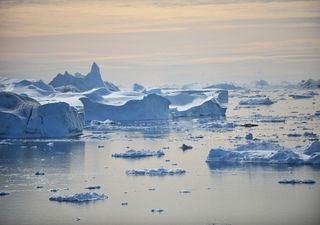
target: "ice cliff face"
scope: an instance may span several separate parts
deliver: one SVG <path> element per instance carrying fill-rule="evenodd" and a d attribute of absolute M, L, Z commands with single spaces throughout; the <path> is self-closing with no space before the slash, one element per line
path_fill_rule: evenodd
<path fill-rule="evenodd" d="M 61 91 L 65 90 L 78 91 L 78 92 L 87 91 L 94 88 L 101 88 L 101 87 L 109 89 L 109 87 L 111 91 L 119 90 L 118 89 L 114 84 L 110 83 L 106 83 L 102 80 L 100 70 L 97 64 L 93 62 L 90 72 L 85 76 L 79 74 L 74 76 L 68 73 L 67 71 L 63 74 L 58 74 L 49 84 L 56 88 L 56 89 Z"/>
<path fill-rule="evenodd" d="M 81 98 L 84 108 L 85 114 L 85 120 L 108 120 L 119 121 L 142 120 L 160 120 L 169 118 L 169 106 L 170 102 L 166 99 L 160 96 L 153 94 L 144 96 L 142 100 L 128 100 L 125 104 L 121 105 L 110 105 L 91 101 L 90 99 L 86 98 Z"/>
<path fill-rule="evenodd" d="M 83 127 L 83 120 L 74 108 L 69 106 L 67 103 L 60 102 L 41 105 L 35 100 L 31 98 L 13 93 L 9 92 L 0 92 L 0 138 L 54 138 L 74 136 L 81 134 Z"/>

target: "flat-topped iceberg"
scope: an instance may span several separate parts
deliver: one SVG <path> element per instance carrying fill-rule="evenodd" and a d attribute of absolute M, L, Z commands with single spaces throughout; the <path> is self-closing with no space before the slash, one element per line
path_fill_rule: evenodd
<path fill-rule="evenodd" d="M 270 142 L 263 141 L 261 142 L 249 142 L 245 144 L 240 145 L 233 149 L 229 149 L 217 148 L 211 149 L 207 158 L 207 163 L 214 162 L 219 162 L 242 163 L 251 163 L 274 164 L 320 164 L 320 149 L 314 150 L 312 154 L 309 155 L 304 153 L 304 149 L 308 149 L 315 144 L 312 144 L 301 148 L 290 150 L 292 149 L 287 149 L 277 144 Z"/>
<path fill-rule="evenodd" d="M 78 193 L 71 195 L 53 196 L 48 199 L 51 201 L 64 202 L 79 203 L 91 201 L 101 200 L 105 200 L 107 197 L 106 195 L 102 194 L 98 194 L 94 192 L 88 192 L 84 193 Z"/>
<path fill-rule="evenodd" d="M 55 138 L 76 136 L 82 133 L 83 127 L 83 118 L 77 113 L 76 109 L 63 102 L 54 103 L 50 103 L 42 105 L 34 99 L 24 96 L 9 92 L 0 92 L 0 138 Z"/>
<path fill-rule="evenodd" d="M 258 98 L 254 98 L 244 99 L 239 102 L 240 105 L 269 105 L 273 104 L 273 101 L 271 100 L 267 97 L 267 98 L 260 97 Z"/>
<path fill-rule="evenodd" d="M 153 150 L 135 150 L 131 149 L 123 153 L 118 153 L 112 154 L 112 157 L 119 158 L 139 158 L 155 156 L 158 157 L 163 156 L 164 154 L 163 150 L 151 151 Z"/>
<path fill-rule="evenodd" d="M 106 120 L 119 121 L 142 120 L 164 120 L 169 118 L 169 106 L 170 102 L 166 99 L 162 97 L 155 94 L 150 94 L 145 96 L 141 99 L 131 100 L 122 105 L 110 105 L 102 103 L 94 102 L 87 98 L 80 98 L 83 104 L 84 108 L 85 116 L 85 120 L 89 121 L 94 120 Z"/>
<path fill-rule="evenodd" d="M 139 169 L 127 170 L 126 173 L 128 175 L 141 175 L 158 176 L 175 175 L 182 175 L 186 173 L 186 171 L 185 170 L 180 168 L 171 169 L 167 169 L 160 167 L 162 168 L 156 169 Z"/>

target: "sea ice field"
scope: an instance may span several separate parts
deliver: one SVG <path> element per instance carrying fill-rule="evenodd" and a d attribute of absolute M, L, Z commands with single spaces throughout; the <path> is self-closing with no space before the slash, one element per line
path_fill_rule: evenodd
<path fill-rule="evenodd" d="M 0 224 L 12 225 L 69 224 L 184 224 L 200 225 L 219 224 L 246 225 L 250 224 L 271 225 L 285 224 L 296 225 L 306 224 L 315 225 L 320 223 L 319 211 L 320 207 L 320 105 L 319 86 L 309 88 L 301 85 L 268 85 L 263 87 L 249 86 L 230 89 L 232 85 L 196 86 L 164 88 L 146 88 L 136 83 L 132 89 L 121 90 L 114 84 L 102 81 L 98 66 L 94 63 L 88 75 L 59 74 L 49 85 L 39 81 L 22 81 L 1 77 L 0 111 Z"/>

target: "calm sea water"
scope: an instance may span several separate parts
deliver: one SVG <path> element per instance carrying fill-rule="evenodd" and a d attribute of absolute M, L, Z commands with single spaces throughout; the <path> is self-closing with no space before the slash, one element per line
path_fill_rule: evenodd
<path fill-rule="evenodd" d="M 307 224 L 320 224 L 320 168 L 305 166 L 295 166 L 224 165 L 219 164 L 209 165 L 205 163 L 209 150 L 214 146 L 231 146 L 239 142 L 244 142 L 243 136 L 250 131 L 257 138 L 276 141 L 287 147 L 305 144 L 309 142 L 305 137 L 291 138 L 287 137 L 287 133 L 302 133 L 306 130 L 319 134 L 319 119 L 307 115 L 319 110 L 318 99 L 300 101 L 283 100 L 270 107 L 262 107 L 250 109 L 236 109 L 236 99 L 230 101 L 227 120 L 237 123 L 254 121 L 252 116 L 257 114 L 287 116 L 286 123 L 262 123 L 256 128 L 247 128 L 239 127 L 229 130 L 199 128 L 202 123 L 197 120 L 176 121 L 155 126 L 136 126 L 92 132 L 87 132 L 78 140 L 15 141 L 0 145 L 0 190 L 11 192 L 8 196 L 0 197 L 0 224 L 33 224 L 147 224 L 237 224 L 241 225 L 256 224 L 285 224 L 296 225 Z M 100 185 L 101 189 L 95 192 L 107 194 L 108 199 L 84 204 L 60 203 L 48 201 L 49 196 L 85 192 L 88 185 Z M 130 169 L 157 168 L 161 166 L 168 168 L 182 167 L 188 172 L 181 176 L 151 177 L 147 176 L 127 176 L 125 170 Z M 158 150 L 164 148 L 165 156 L 158 158 L 150 158 L 135 160 L 111 158 L 112 153 L 125 151 L 129 148 Z M 314 185 L 279 185 L 278 181 L 284 178 L 313 179 L 318 183 Z M 179 147 L 184 143 L 192 145 L 193 149 L 183 152 Z M 36 171 L 45 171 L 45 176 L 34 176 Z M 152 208 L 165 210 L 161 213 L 151 213 Z M 49 191 L 53 188 L 60 188 L 56 194 Z M 192 193 L 180 193 L 181 190 L 188 190 Z M 54 142 L 53 147 L 47 146 L 48 142 Z M 201 134 L 204 138 L 195 138 Z M 288 101 L 286 106 L 280 104 Z M 125 201 L 128 205 L 122 206 Z M 43 186 L 40 190 L 37 186 Z"/>

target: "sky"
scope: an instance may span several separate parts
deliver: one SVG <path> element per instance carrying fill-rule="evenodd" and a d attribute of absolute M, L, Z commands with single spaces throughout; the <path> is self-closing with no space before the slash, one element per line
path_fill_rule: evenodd
<path fill-rule="evenodd" d="M 83 74 L 88 74 L 92 62 L 96 62 L 100 67 L 103 79 L 124 86 L 137 82 L 149 86 L 172 84 L 231 82 L 242 83 L 263 79 L 272 82 L 289 81 L 294 83 L 307 78 L 320 79 L 320 1 L 268 0 L 165 0 L 161 1 L 151 0 L 94 0 L 90 1 L 80 0 L 0 0 L 0 76 L 41 79 L 48 83 L 57 74 L 67 70 L 71 73 L 79 72 Z"/>

